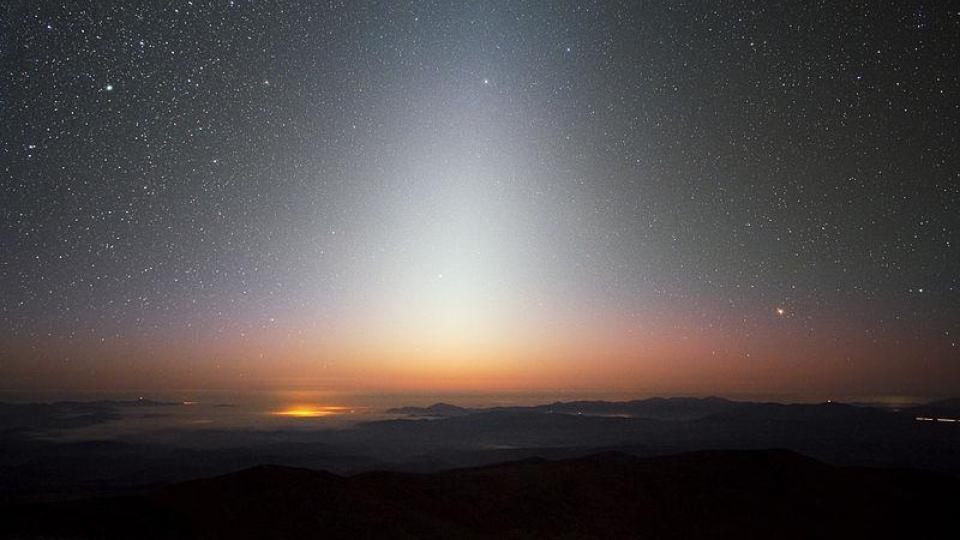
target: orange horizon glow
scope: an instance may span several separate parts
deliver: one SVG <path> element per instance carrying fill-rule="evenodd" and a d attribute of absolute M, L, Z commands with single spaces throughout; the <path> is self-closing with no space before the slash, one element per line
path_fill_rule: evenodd
<path fill-rule="evenodd" d="M 877 335 L 839 317 L 820 312 L 813 322 L 796 315 L 796 308 L 784 308 L 784 317 L 767 306 L 757 320 L 731 321 L 703 324 L 691 315 L 654 318 L 643 322 L 624 317 L 606 317 L 587 323 L 559 321 L 515 334 L 467 337 L 446 335 L 401 339 L 358 326 L 349 331 L 338 328 L 288 326 L 231 336 L 181 336 L 177 339 L 140 339 L 49 341 L 40 346 L 13 342 L 0 352 L 7 387 L 19 389 L 154 390 L 185 388 L 210 389 L 303 389 L 351 392 L 411 391 L 609 391 L 647 395 L 784 393 L 949 395 L 960 373 L 960 364 L 947 361 L 955 353 L 948 340 L 932 341 L 907 327 Z M 344 411 L 291 398 L 284 403 L 304 405 L 271 412 L 284 418 L 316 418 Z"/>

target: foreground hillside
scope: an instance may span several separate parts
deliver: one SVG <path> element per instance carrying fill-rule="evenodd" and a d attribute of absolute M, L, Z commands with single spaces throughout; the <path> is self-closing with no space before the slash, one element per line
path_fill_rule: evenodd
<path fill-rule="evenodd" d="M 65 402 L 45 404 L 0 404 L 0 504 L 123 494 L 140 489 L 224 474 L 266 463 L 349 475 L 378 470 L 428 473 L 535 458 L 570 459 L 612 450 L 644 458 L 708 449 L 744 450 L 783 448 L 838 466 L 921 469 L 960 476 L 960 421 L 955 399 L 902 410 L 834 403 L 788 404 L 731 401 L 719 398 L 656 398 L 620 402 L 590 401 L 562 402 L 526 407 L 465 408 L 442 403 L 427 407 L 405 407 L 384 415 L 359 416 L 352 424 L 328 424 L 324 419 L 292 419 L 267 425 L 209 423 L 226 409 L 228 418 L 253 421 L 265 414 L 239 407 L 158 402 Z"/>
<path fill-rule="evenodd" d="M 702 451 L 656 458 L 639 458 L 617 453 L 605 453 L 577 459 L 554 461 L 535 459 L 485 467 L 426 474 L 375 472 L 346 477 L 303 469 L 261 466 L 222 476 L 176 484 L 135 495 L 75 501 L 11 505 L 0 508 L 0 527 L 5 538 L 635 538 L 831 538 L 960 537 L 960 523 L 949 513 L 960 505 L 960 479 L 917 471 L 833 467 L 788 451 Z"/>

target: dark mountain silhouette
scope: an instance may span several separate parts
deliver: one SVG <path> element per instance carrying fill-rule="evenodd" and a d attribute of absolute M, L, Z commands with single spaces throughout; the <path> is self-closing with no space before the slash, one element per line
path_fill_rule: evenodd
<path fill-rule="evenodd" d="M 960 398 L 951 398 L 904 409 L 904 413 L 916 416 L 960 419 Z"/>
<path fill-rule="evenodd" d="M 701 418 L 722 412 L 741 408 L 745 403 L 732 401 L 718 397 L 698 398 L 656 398 L 621 402 L 593 401 L 558 402 L 532 408 L 540 412 L 609 416 L 620 416 L 666 420 L 688 420 Z"/>
<path fill-rule="evenodd" d="M 438 417 L 458 416 L 473 413 L 476 409 L 466 408 L 450 404 L 440 402 L 426 407 L 402 407 L 389 409 L 385 412 L 389 414 L 399 414 L 413 416 Z"/>
<path fill-rule="evenodd" d="M 262 466 L 222 476 L 177 484 L 136 495 L 65 502 L 8 505 L 0 509 L 0 529 L 4 538 L 275 538 L 794 538 L 881 538 L 958 537 L 960 526 L 953 513 L 960 501 L 960 479 L 920 471 L 834 467 L 785 450 L 759 451 L 710 451 L 652 458 L 640 458 L 613 452 L 560 461 L 533 459 L 492 466 L 427 474 L 375 472 L 346 477 L 304 469 Z"/>
<path fill-rule="evenodd" d="M 591 401 L 554 402 L 550 404 L 526 406 L 474 408 L 465 408 L 440 402 L 427 407 L 401 407 L 388 410 L 390 414 L 400 414 L 416 417 L 439 417 L 462 416 L 468 414 L 497 412 L 504 413 L 553 413 L 604 416 L 619 416 L 671 420 L 685 420 L 701 418 L 722 412 L 741 409 L 755 404 L 747 402 L 736 402 L 717 397 L 699 398 L 657 398 L 617 402 L 597 400 Z"/>
<path fill-rule="evenodd" d="M 425 408 L 410 408 L 410 413 L 391 420 L 363 422 L 337 429 L 173 429 L 149 433 L 149 437 L 96 440 L 57 438 L 83 426 L 159 412 L 164 403 L 108 402 L 0 405 L 0 502 L 47 500 L 127 493 L 131 490 L 222 474 L 265 463 L 348 474 L 374 470 L 429 472 L 491 464 L 539 456 L 562 460 L 614 449 L 644 458 L 705 449 L 747 449 L 785 448 L 835 465 L 927 469 L 960 476 L 960 423 L 917 421 L 914 411 L 832 403 L 798 404 L 738 402 L 717 398 L 656 398 L 622 402 L 588 401 L 560 402 L 530 407 L 467 408 L 446 404 Z M 177 407 L 163 407 L 163 411 L 175 412 Z M 930 405 L 943 408 L 949 402 Z"/>

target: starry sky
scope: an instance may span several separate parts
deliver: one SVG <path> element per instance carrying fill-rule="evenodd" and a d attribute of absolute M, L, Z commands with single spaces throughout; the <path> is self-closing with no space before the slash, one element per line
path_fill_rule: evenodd
<path fill-rule="evenodd" d="M 960 12 L 948 2 L 524 2 L 295 2 L 289 1 L 13 2 L 0 12 L 0 388 L 29 388 L 606 388 L 655 393 L 765 392 L 940 395 L 960 392 Z"/>

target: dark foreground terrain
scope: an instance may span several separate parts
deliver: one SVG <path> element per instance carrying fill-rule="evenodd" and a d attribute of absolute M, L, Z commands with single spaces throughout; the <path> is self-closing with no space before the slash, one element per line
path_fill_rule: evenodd
<path fill-rule="evenodd" d="M 465 408 L 447 404 L 396 409 L 378 420 L 333 427 L 307 419 L 266 429 L 199 424 L 221 408 L 143 401 L 115 401 L 0 404 L 0 505 L 120 495 L 198 478 L 212 477 L 266 463 L 331 472 L 345 476 L 374 471 L 431 473 L 541 457 L 560 461 L 613 451 L 640 457 L 655 457 L 709 449 L 738 450 L 787 449 L 836 466 L 929 470 L 960 478 L 960 400 L 944 400 L 905 410 L 837 403 L 795 404 L 732 401 L 719 398 L 653 398 L 620 402 L 594 401 L 561 402 L 527 407 Z M 123 425 L 145 429 L 125 434 Z"/>
<path fill-rule="evenodd" d="M 274 538 L 950 538 L 960 538 L 960 523 L 955 512 L 960 505 L 960 481 L 954 477 L 922 471 L 831 466 L 786 450 L 714 451 L 646 458 L 611 452 L 573 459 L 553 461 L 534 459 L 478 468 L 429 473 L 374 472 L 348 476 L 297 468 L 261 466 L 213 478 L 185 482 L 130 495 L 57 502 L 8 504 L 0 509 L 0 529 L 4 538 Z"/>

